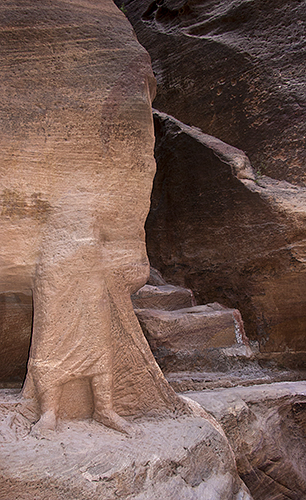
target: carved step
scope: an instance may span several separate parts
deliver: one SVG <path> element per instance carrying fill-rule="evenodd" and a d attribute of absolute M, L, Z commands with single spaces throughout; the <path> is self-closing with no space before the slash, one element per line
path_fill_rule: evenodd
<path fill-rule="evenodd" d="M 143 331 L 156 358 L 161 367 L 167 371 L 175 369 L 180 370 L 192 369 L 196 368 L 217 369 L 227 368 L 227 359 L 236 358 L 240 356 L 250 358 L 252 354 L 244 329 L 240 312 L 236 309 L 229 309 L 215 302 L 210 304 L 179 309 L 173 311 L 149 308 L 134 309 Z"/>
<path fill-rule="evenodd" d="M 188 289 L 167 284 L 159 286 L 153 286 L 147 284 L 131 296 L 134 309 L 159 309 L 171 311 L 183 308 L 191 307 L 196 305 L 195 299 L 192 291 Z"/>

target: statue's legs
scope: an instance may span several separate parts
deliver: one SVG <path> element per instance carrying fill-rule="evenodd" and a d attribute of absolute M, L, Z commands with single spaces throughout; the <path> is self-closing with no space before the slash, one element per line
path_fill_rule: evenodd
<path fill-rule="evenodd" d="M 32 430 L 32 435 L 36 435 L 38 437 L 43 436 L 50 431 L 54 431 L 56 429 L 57 419 L 62 390 L 62 389 L 59 385 L 48 390 L 41 394 L 40 399 L 40 405 L 41 415 L 39 420 L 34 426 Z"/>
<path fill-rule="evenodd" d="M 58 265 L 42 264 L 38 270 L 34 298 L 34 328 L 28 374 L 33 382 L 35 395 L 40 407 L 40 418 L 32 432 L 42 433 L 55 429 L 60 410 L 63 386 L 73 380 L 85 378 L 90 379 L 94 401 L 94 419 L 112 428 L 130 434 L 132 426 L 116 413 L 113 408 L 113 346 L 111 312 L 109 296 L 100 262 L 95 251 L 88 247 L 72 254 Z"/>
<path fill-rule="evenodd" d="M 107 288 L 103 286 L 103 318 L 101 318 L 100 328 L 104 330 L 103 339 L 104 337 L 103 354 L 99 363 L 98 373 L 91 378 L 91 386 L 93 394 L 94 408 L 93 418 L 99 422 L 118 431 L 128 434 L 132 434 L 132 426 L 125 419 L 121 417 L 114 411 L 113 406 L 113 340 L 111 336 L 111 312 Z"/>
<path fill-rule="evenodd" d="M 99 422 L 118 431 L 131 435 L 133 427 L 123 418 L 116 413 L 113 408 L 113 397 L 112 392 L 113 388 L 112 379 L 113 375 L 111 369 L 107 372 L 94 376 L 91 381 L 91 385 L 93 393 L 94 403 L 94 411 L 93 418 Z"/>

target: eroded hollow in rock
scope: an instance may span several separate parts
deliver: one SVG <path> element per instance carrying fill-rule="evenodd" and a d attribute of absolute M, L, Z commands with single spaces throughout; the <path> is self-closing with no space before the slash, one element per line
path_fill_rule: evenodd
<path fill-rule="evenodd" d="M 32 324 L 33 316 L 33 302 L 31 293 L 9 292 L 0 294 L 0 336 L 1 340 L 0 361 L 0 388 L 9 387 L 13 387 L 20 388 L 25 378 L 31 339 Z"/>

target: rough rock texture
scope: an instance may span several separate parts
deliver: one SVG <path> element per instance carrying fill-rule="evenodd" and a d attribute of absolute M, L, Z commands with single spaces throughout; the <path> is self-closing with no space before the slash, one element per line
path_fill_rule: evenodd
<path fill-rule="evenodd" d="M 155 107 L 190 125 L 200 127 L 203 131 L 245 151 L 250 158 L 255 170 L 277 179 L 305 185 L 306 181 L 305 166 L 305 135 L 306 130 L 305 107 L 305 43 L 306 9 L 304 0 L 282 0 L 275 3 L 264 0 L 168 0 L 161 1 L 145 0 L 129 0 L 124 2 L 128 17 L 134 27 L 141 44 L 149 51 L 158 84 Z"/>
<path fill-rule="evenodd" d="M 80 404 L 78 396 L 84 393 L 97 420 L 124 431 L 125 423 L 115 412 L 124 415 L 171 411 L 183 405 L 164 379 L 145 340 L 133 311 L 130 295 L 146 282 L 149 272 L 143 227 L 149 206 L 149 199 L 155 167 L 153 152 L 154 139 L 151 106 L 155 86 L 148 54 L 139 44 L 128 21 L 111 0 L 100 1 L 90 0 L 11 0 L 0 5 L 1 68 L 0 93 L 1 134 L 0 139 L 1 192 L 0 197 L 0 290 L 2 294 L 33 294 L 34 312 L 32 343 L 24 396 L 37 403 L 38 432 L 54 428 L 57 415 L 64 411 L 67 416 L 87 411 Z"/>
<path fill-rule="evenodd" d="M 129 499 L 140 500 L 227 500 L 251 500 L 251 496 L 238 476 L 232 451 L 222 430 L 214 419 L 193 402 L 189 401 L 194 416 L 153 420 L 139 420 L 134 424 L 137 432 L 132 440 L 112 430 L 99 426 L 95 421 L 62 422 L 59 430 L 51 440 L 38 440 L 28 434 L 31 418 L 16 395 L 8 391 L 1 391 L 0 400 L 0 500 L 63 500 L 74 500 L 78 499 L 95 500 Z"/>
<path fill-rule="evenodd" d="M 168 284 L 158 286 L 154 286 L 146 284 L 135 293 L 131 297 L 134 309 L 160 309 L 172 311 L 173 310 L 195 306 L 196 304 L 192 291 L 188 289 L 180 287 L 176 287 Z"/>
<path fill-rule="evenodd" d="M 218 302 L 241 312 L 248 337 L 260 341 L 261 351 L 306 351 L 306 188 L 298 187 L 284 181 L 277 181 L 265 176 L 255 179 L 247 157 L 243 152 L 159 112 L 155 112 L 157 173 L 154 182 L 150 212 L 146 224 L 148 254 L 152 265 L 158 268 L 167 282 L 192 289 L 198 303 Z"/>
<path fill-rule="evenodd" d="M 135 312 L 154 355 L 162 369 L 167 371 L 176 369 L 181 371 L 192 369 L 206 368 L 212 365 L 216 368 L 217 362 L 215 358 L 219 358 L 219 365 L 223 364 L 227 347 L 230 352 L 239 346 L 248 347 L 248 340 L 245 334 L 242 320 L 239 311 L 226 308 L 217 303 L 169 311 L 158 309 L 136 309 Z M 246 355 L 245 348 L 242 355 Z M 249 356 L 252 354 L 250 349 Z"/>
<path fill-rule="evenodd" d="M 201 392 L 188 392 L 188 397 L 200 403 L 203 408 L 214 416 L 222 426 L 232 446 L 236 459 L 239 473 L 249 488 L 254 500 L 305 500 L 306 494 L 306 382 L 283 382 L 278 383 L 244 388 L 240 387 Z"/>

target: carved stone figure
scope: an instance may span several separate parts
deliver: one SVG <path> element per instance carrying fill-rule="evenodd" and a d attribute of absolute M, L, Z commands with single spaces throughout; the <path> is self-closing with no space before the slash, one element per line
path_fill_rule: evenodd
<path fill-rule="evenodd" d="M 133 311 L 130 295 L 146 282 L 149 272 L 143 227 L 147 212 L 155 167 L 153 152 L 154 139 L 151 112 L 151 100 L 155 85 L 148 55 L 138 42 L 126 18 L 110 0 L 58 0 L 51 3 L 46 0 L 16 0 L 1 8 L 1 100 L 0 173 L 1 177 L 0 220 L 0 293 L 33 291 L 34 314 L 32 339 L 24 397 L 37 403 L 37 423 L 33 432 L 42 433 L 55 428 L 58 416 L 92 415 L 97 420 L 120 431 L 130 432 L 130 424 L 123 418 L 130 415 L 174 411 L 184 406 L 168 385 L 153 358 Z M 84 395 L 85 409 L 78 399 L 78 390 Z"/>

